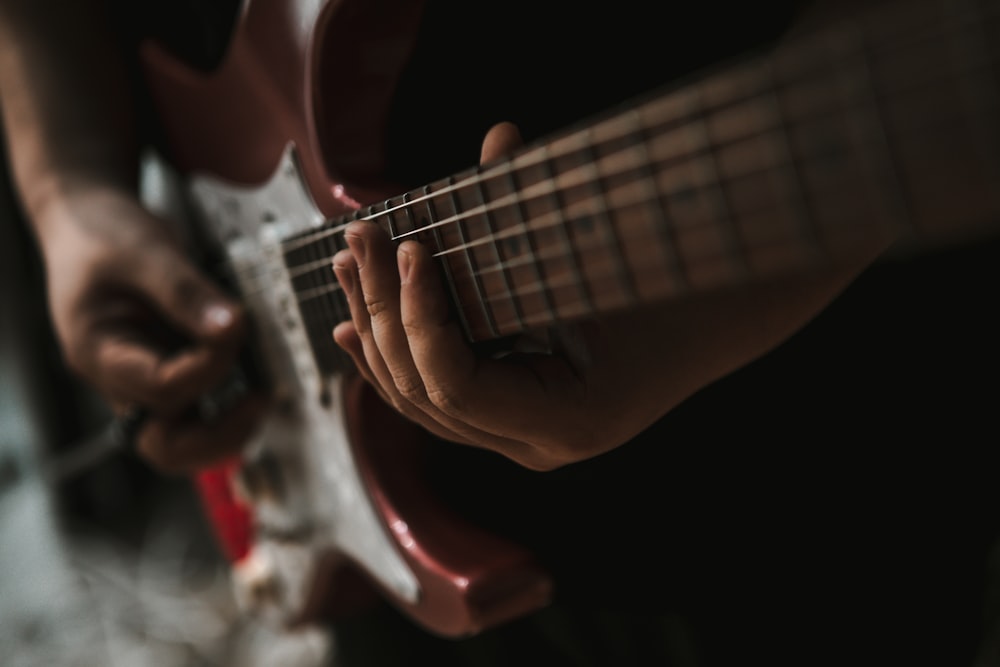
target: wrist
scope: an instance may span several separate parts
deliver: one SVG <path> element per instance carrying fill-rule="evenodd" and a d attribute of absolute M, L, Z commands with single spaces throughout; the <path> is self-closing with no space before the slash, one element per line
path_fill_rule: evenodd
<path fill-rule="evenodd" d="M 106 179 L 60 175 L 36 179 L 30 192 L 25 192 L 23 204 L 31 225 L 39 241 L 43 246 L 54 237 L 60 235 L 67 225 L 77 226 L 82 218 L 81 213 L 95 206 L 100 206 L 106 210 L 119 210 L 124 206 L 138 206 L 138 196 L 135 190 L 122 183 L 110 178 Z"/>

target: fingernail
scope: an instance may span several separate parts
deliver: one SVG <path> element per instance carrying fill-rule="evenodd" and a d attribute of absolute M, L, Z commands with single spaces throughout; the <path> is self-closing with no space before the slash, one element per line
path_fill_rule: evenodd
<path fill-rule="evenodd" d="M 364 264 L 366 258 L 365 253 L 366 251 L 365 244 L 362 238 L 353 234 L 345 235 L 346 240 L 359 265 Z"/>
<path fill-rule="evenodd" d="M 412 258 L 410 254 L 406 249 L 400 248 L 397 255 L 398 270 L 401 282 L 407 282 L 412 264 Z"/>
<path fill-rule="evenodd" d="M 228 306 L 220 304 L 211 304 L 205 310 L 203 314 L 203 320 L 208 327 L 221 330 L 230 326 L 234 319 L 234 315 L 232 311 Z"/>
<path fill-rule="evenodd" d="M 334 265 L 334 269 L 336 277 L 346 295 L 350 296 L 354 289 L 354 281 L 352 272 L 345 267 Z"/>

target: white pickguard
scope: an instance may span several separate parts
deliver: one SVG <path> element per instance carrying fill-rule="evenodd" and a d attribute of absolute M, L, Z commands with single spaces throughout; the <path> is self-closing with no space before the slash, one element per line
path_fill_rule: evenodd
<path fill-rule="evenodd" d="M 190 190 L 194 206 L 204 231 L 214 240 L 230 264 L 240 292 L 258 330 L 261 357 L 272 380 L 275 405 L 248 446 L 245 457 L 248 461 L 269 455 L 282 475 L 280 495 L 253 499 L 257 536 L 250 570 L 263 567 L 282 593 L 267 603 L 266 615 L 283 619 L 299 610 L 305 598 L 318 557 L 333 550 L 356 561 L 387 589 L 408 602 L 418 601 L 418 582 L 398 552 L 375 509 L 355 465 L 343 415 L 342 377 L 323 378 L 318 371 L 282 256 L 281 240 L 318 226 L 325 220 L 305 189 L 296 164 L 294 150 L 290 145 L 268 183 L 256 188 L 235 186 L 206 175 L 194 175 Z M 325 391 L 332 400 L 320 401 Z"/>

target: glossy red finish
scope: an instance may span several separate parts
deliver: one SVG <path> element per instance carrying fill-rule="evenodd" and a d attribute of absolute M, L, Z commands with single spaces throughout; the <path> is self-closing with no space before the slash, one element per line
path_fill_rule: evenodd
<path fill-rule="evenodd" d="M 427 443 L 422 431 L 387 407 L 370 386 L 356 377 L 348 386 L 347 403 L 351 441 L 360 445 L 355 453 L 368 487 L 392 534 L 420 583 L 422 598 L 416 606 L 403 605 L 414 619 L 436 633 L 448 636 L 472 634 L 514 618 L 545 605 L 551 596 L 551 584 L 546 574 L 534 561 L 530 553 L 458 518 L 437 500 L 419 472 L 424 469 Z"/>
<path fill-rule="evenodd" d="M 237 498 L 233 491 L 233 477 L 240 464 L 238 459 L 232 459 L 199 472 L 196 476 L 195 482 L 200 496 L 215 530 L 219 545 L 226 557 L 233 562 L 238 562 L 250 552 L 253 540 L 253 530 L 251 510 Z"/>
<path fill-rule="evenodd" d="M 247 3 L 226 57 L 216 71 L 206 74 L 186 68 L 152 43 L 143 47 L 147 76 L 168 140 L 169 157 L 182 172 L 203 171 L 232 182 L 250 186 L 268 181 L 289 141 L 296 145 L 304 177 L 318 207 L 328 218 L 350 210 L 349 200 L 335 195 L 340 188 L 361 205 L 402 191 L 378 180 L 383 164 L 384 132 L 389 100 L 414 40 L 422 3 L 391 0 L 342 0 L 318 1 L 254 0 Z M 421 599 L 415 604 L 394 600 L 401 609 L 432 632 L 446 636 L 468 635 L 543 606 L 550 597 L 550 580 L 533 562 L 529 553 L 463 522 L 436 501 L 418 477 L 421 435 L 356 382 L 348 391 L 351 441 L 373 500 L 397 546 L 421 585 Z M 328 554 L 310 608 L 343 611 L 344 604 L 325 596 L 341 591 L 354 600 L 353 588 L 342 586 L 344 565 L 356 566 L 338 554 Z"/>
<path fill-rule="evenodd" d="M 152 42 L 142 46 L 147 81 L 162 122 L 172 163 L 183 171 L 205 171 L 244 185 L 262 184 L 270 177 L 287 143 L 295 143 L 304 177 L 319 209 L 330 218 L 349 208 L 332 193 L 340 185 L 355 200 L 364 204 L 399 192 L 397 187 L 377 180 L 383 166 L 384 127 L 393 88 L 413 42 L 420 3 L 380 0 L 364 2 L 341 0 L 286 2 L 279 0 L 248 0 L 226 55 L 218 69 L 206 74 L 189 68 Z M 308 5 L 310 10 L 295 10 Z"/>

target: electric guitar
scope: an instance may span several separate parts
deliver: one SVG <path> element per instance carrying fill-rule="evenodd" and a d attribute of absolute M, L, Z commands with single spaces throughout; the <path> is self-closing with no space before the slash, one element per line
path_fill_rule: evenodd
<path fill-rule="evenodd" d="M 255 323 L 258 358 L 277 405 L 240 459 L 200 478 L 236 572 L 241 600 L 283 623 L 295 623 L 351 605 L 362 580 L 427 629 L 444 637 L 472 634 L 541 608 L 552 596 L 551 579 L 525 545 L 512 544 L 462 520 L 428 492 L 419 475 L 420 435 L 364 388 L 330 334 L 350 314 L 330 267 L 347 221 L 370 220 L 398 239 L 416 238 L 434 249 L 470 342 L 485 342 L 624 309 L 783 276 L 849 259 L 870 233 L 895 238 L 901 253 L 965 241 L 993 231 L 1000 216 L 1000 21 L 1000 2 L 982 0 L 898 3 L 834 24 L 676 85 L 490 163 L 405 192 L 370 185 L 383 167 L 387 105 L 414 42 L 421 4 L 383 0 L 247 0 L 222 64 L 208 74 L 189 69 L 154 44 L 144 46 L 145 71 L 170 145 L 169 161 L 184 176 L 202 230 L 223 259 Z M 325 89 L 334 79 L 341 96 Z"/>

